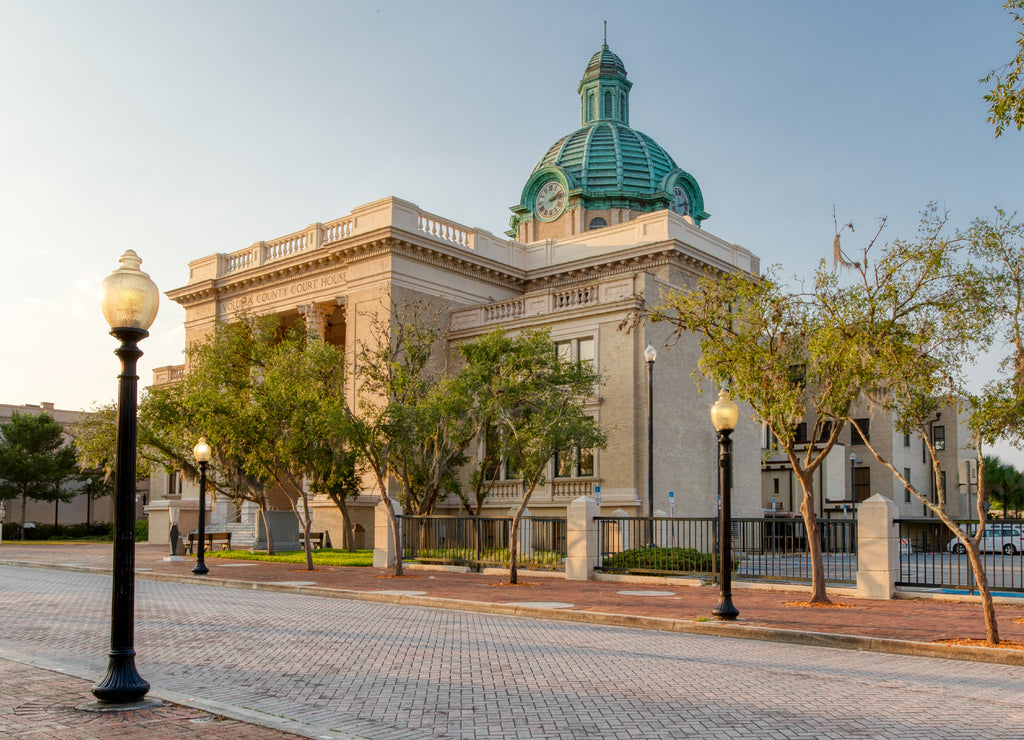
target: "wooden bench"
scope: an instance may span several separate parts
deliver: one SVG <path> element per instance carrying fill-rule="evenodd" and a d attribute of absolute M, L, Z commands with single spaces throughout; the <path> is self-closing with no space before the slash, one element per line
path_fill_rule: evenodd
<path fill-rule="evenodd" d="M 215 544 L 220 544 L 222 550 L 231 550 L 231 532 L 213 532 L 211 533 L 205 533 L 206 551 L 215 551 Z M 198 532 L 189 532 L 185 550 L 186 554 L 194 554 L 196 550 L 198 539 Z"/>
<path fill-rule="evenodd" d="M 325 537 L 325 532 L 310 532 L 310 540 L 312 549 L 321 549 L 324 547 Z M 305 534 L 300 531 L 299 536 L 299 540 L 300 546 L 305 547 Z"/>

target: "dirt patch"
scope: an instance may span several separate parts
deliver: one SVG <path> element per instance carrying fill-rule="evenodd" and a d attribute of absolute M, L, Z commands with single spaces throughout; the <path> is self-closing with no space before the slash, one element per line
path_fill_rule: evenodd
<path fill-rule="evenodd" d="M 814 603 L 806 601 L 789 601 L 782 604 L 785 606 L 799 608 L 837 608 L 841 609 L 846 608 L 859 608 L 855 605 L 845 604 L 833 602 L 834 603 Z"/>
<path fill-rule="evenodd" d="M 983 639 L 959 638 L 954 639 L 945 639 L 933 641 L 939 644 L 969 646 L 984 647 L 1001 649 L 1024 650 L 1024 642 L 1004 640 L 997 643 L 993 643 Z"/>
<path fill-rule="evenodd" d="M 386 574 L 384 575 L 378 575 L 377 578 L 382 579 L 414 579 L 421 578 L 424 576 L 416 575 L 405 575 Z"/>

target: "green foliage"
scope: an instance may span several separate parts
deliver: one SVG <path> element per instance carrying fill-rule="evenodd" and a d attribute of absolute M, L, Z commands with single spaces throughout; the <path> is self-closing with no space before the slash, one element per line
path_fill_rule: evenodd
<path fill-rule="evenodd" d="M 602 564 L 603 570 L 643 570 L 709 573 L 714 569 L 714 554 L 704 553 L 692 548 L 666 547 L 656 547 L 654 548 L 641 548 L 626 550 L 605 557 Z"/>
<path fill-rule="evenodd" d="M 41 524 L 25 529 L 25 540 L 32 541 L 53 540 L 60 541 L 73 540 L 96 541 L 113 541 L 113 524 L 100 522 L 87 525 L 83 523 L 71 525 L 61 525 L 56 532 L 52 524 Z M 5 542 L 20 536 L 20 525 L 14 521 L 3 524 L 3 538 Z"/>
<path fill-rule="evenodd" d="M 136 542 L 147 542 L 148 538 L 149 524 L 148 519 L 135 520 L 135 533 L 134 537 Z"/>
<path fill-rule="evenodd" d="M 117 404 L 114 402 L 91 409 L 88 413 L 81 415 L 70 431 L 75 441 L 76 456 L 80 467 L 96 480 L 108 483 L 112 481 L 116 465 L 116 444 Z M 148 447 L 149 435 L 144 423 L 144 419 L 140 418 L 137 433 L 136 480 L 144 480 L 150 477 L 154 456 Z"/>
<path fill-rule="evenodd" d="M 73 445 L 65 443 L 62 426 L 47 414 L 22 414 L 15 412 L 8 423 L 0 425 L 0 499 L 8 500 L 20 497 L 22 502 L 21 520 L 25 519 L 25 507 L 28 499 L 46 502 L 71 500 L 76 493 L 65 488 L 65 484 L 78 473 Z"/>
<path fill-rule="evenodd" d="M 984 487 L 990 496 L 995 508 L 1003 510 L 1004 514 L 1010 511 L 1020 512 L 1024 507 L 1024 474 L 1017 470 L 1011 465 L 1002 461 L 997 457 L 991 456 L 985 456 L 984 463 L 983 481 Z"/>
<path fill-rule="evenodd" d="M 422 548 L 417 551 L 415 560 L 452 563 L 478 563 L 500 565 L 508 565 L 511 561 L 509 548 L 499 548 L 489 547 L 478 551 L 474 548 Z M 533 566 L 560 566 L 565 556 L 564 552 L 534 549 L 529 555 L 518 555 L 520 563 Z"/>
<path fill-rule="evenodd" d="M 361 550 L 353 551 L 330 549 L 318 549 L 311 552 L 315 565 L 329 566 L 372 567 L 373 550 Z M 305 563 L 305 553 L 301 551 L 290 551 L 271 555 L 238 550 L 227 551 L 207 552 L 206 557 L 237 560 L 248 560 L 272 562 Z"/>
<path fill-rule="evenodd" d="M 995 135 L 998 139 L 1008 126 L 1014 126 L 1019 132 L 1024 124 L 1024 29 L 1017 37 L 1017 51 L 1015 57 L 980 80 L 981 83 L 992 83 L 991 89 L 983 98 L 989 105 L 988 122 L 995 126 Z M 1024 28 L 1024 0 L 1006 0 L 1003 6 L 1016 24 Z"/>

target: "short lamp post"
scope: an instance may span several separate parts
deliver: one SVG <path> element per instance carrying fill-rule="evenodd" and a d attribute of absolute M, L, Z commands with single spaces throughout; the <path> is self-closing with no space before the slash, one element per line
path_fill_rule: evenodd
<path fill-rule="evenodd" d="M 114 498 L 114 531 L 110 652 L 106 676 L 91 689 L 101 705 L 126 705 L 142 701 L 151 686 L 136 671 L 134 646 L 135 494 L 137 432 L 137 360 L 142 354 L 137 343 L 149 335 L 148 330 L 155 319 L 159 303 L 159 291 L 148 275 L 139 269 L 141 260 L 133 250 L 128 250 L 120 257 L 120 267 L 103 281 L 101 307 L 112 336 L 122 343 L 115 353 L 121 361 L 116 432 L 116 468 Z"/>
<path fill-rule="evenodd" d="M 850 461 L 851 501 L 851 511 L 854 521 L 856 518 L 856 484 L 855 480 L 856 458 L 857 457 L 855 452 L 851 452 L 849 457 Z"/>
<path fill-rule="evenodd" d="M 657 352 L 653 345 L 649 343 L 644 352 L 647 368 L 647 380 L 648 424 L 647 437 L 648 447 L 647 470 L 647 490 L 649 523 L 648 540 L 648 547 L 654 547 L 654 499 L 653 446 L 653 370 Z"/>
<path fill-rule="evenodd" d="M 199 513 L 198 532 L 198 552 L 197 561 L 192 571 L 196 575 L 205 575 L 209 572 L 205 562 L 205 509 L 206 475 L 207 465 L 211 457 L 211 449 L 203 436 L 193 449 L 194 456 L 199 465 L 200 469 Z"/>
<path fill-rule="evenodd" d="M 732 562 L 731 551 L 731 507 L 732 471 L 731 434 L 734 430 L 738 419 L 738 406 L 730 397 L 728 391 L 724 389 L 720 391 L 718 399 L 711 409 L 712 422 L 718 434 L 719 448 L 719 477 L 721 493 L 721 505 L 719 538 L 720 542 L 720 600 L 712 611 L 714 617 L 721 620 L 735 620 L 738 616 L 738 611 L 732 602 L 731 585 Z"/>

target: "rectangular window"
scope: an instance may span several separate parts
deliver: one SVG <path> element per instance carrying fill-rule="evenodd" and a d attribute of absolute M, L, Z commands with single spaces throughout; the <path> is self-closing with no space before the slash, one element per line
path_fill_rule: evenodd
<path fill-rule="evenodd" d="M 832 422 L 827 420 L 820 422 L 819 442 L 826 442 L 831 434 L 832 430 Z"/>
<path fill-rule="evenodd" d="M 903 445 L 906 449 L 910 447 L 910 434 L 908 433 L 903 435 Z"/>
<path fill-rule="evenodd" d="M 909 486 L 904 486 L 904 497 L 905 503 L 911 503 L 911 494 Z M 903 472 L 905 481 L 909 483 L 911 479 L 911 470 L 908 468 L 904 468 Z"/>
<path fill-rule="evenodd" d="M 870 420 L 867 418 L 855 419 L 856 425 L 851 424 L 851 445 L 861 445 L 870 440 L 870 433 L 869 424 Z"/>
<path fill-rule="evenodd" d="M 560 361 L 567 362 L 573 361 L 581 363 L 587 362 L 593 365 L 596 358 L 595 351 L 595 342 L 593 337 L 586 337 L 575 339 L 555 342 L 556 352 Z"/>
<path fill-rule="evenodd" d="M 940 451 L 945 450 L 945 430 L 944 426 L 935 426 L 932 428 L 933 444 L 937 452 Z"/>
<path fill-rule="evenodd" d="M 866 467 L 855 468 L 854 485 L 854 491 L 857 502 L 861 502 L 870 497 L 870 468 Z"/>
<path fill-rule="evenodd" d="M 592 449 L 585 449 L 575 448 L 568 451 L 561 451 L 556 453 L 554 461 L 555 478 L 581 477 L 594 477 L 594 453 Z"/>
<path fill-rule="evenodd" d="M 795 442 L 799 443 L 803 443 L 807 442 L 807 424 L 802 422 L 802 423 L 797 424 L 795 432 Z"/>

